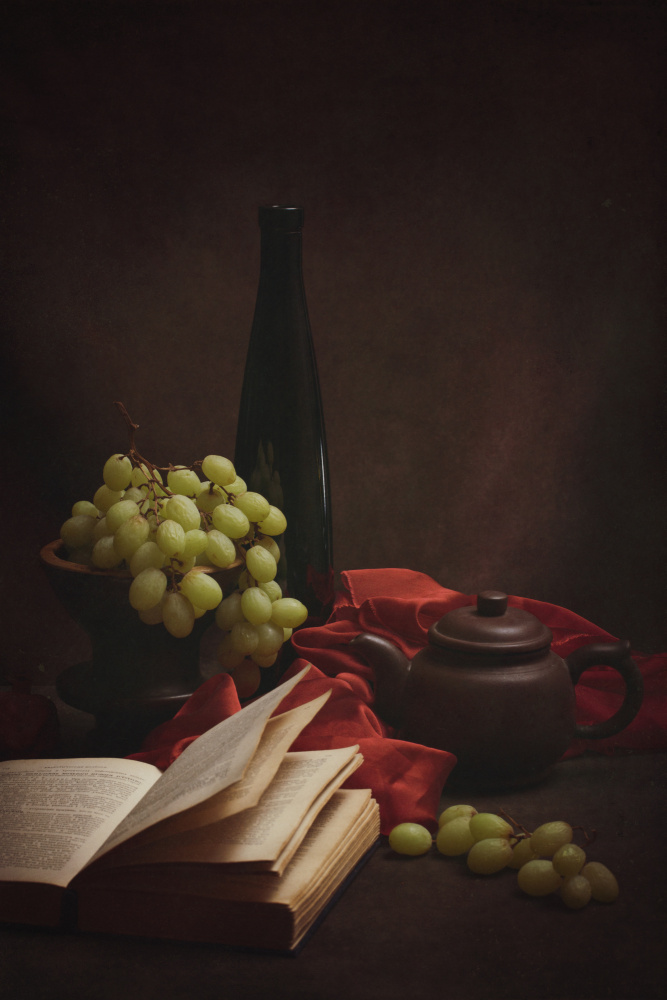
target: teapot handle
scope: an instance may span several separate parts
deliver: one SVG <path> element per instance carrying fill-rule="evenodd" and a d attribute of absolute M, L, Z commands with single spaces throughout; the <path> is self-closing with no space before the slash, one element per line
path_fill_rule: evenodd
<path fill-rule="evenodd" d="M 592 666 L 607 665 L 618 671 L 625 681 L 626 689 L 624 700 L 617 712 L 607 720 L 599 723 L 576 725 L 575 738 L 592 739 L 606 738 L 616 734 L 628 726 L 636 716 L 641 706 L 643 698 L 643 678 L 635 662 L 630 655 L 630 643 L 626 640 L 610 643 L 596 642 L 579 648 L 565 658 L 573 684 L 576 685 L 584 671 Z"/>

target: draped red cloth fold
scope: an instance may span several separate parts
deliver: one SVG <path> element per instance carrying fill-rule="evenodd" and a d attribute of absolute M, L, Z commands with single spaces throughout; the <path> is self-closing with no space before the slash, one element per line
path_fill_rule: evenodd
<path fill-rule="evenodd" d="M 365 761 L 348 782 L 349 787 L 370 787 L 380 806 L 382 831 L 387 834 L 396 823 L 408 820 L 422 823 L 433 829 L 441 789 L 457 760 L 452 754 L 401 740 L 372 710 L 373 671 L 348 644 L 351 638 L 366 630 L 393 640 L 410 659 L 427 641 L 428 628 L 451 609 L 474 603 L 475 596 L 448 590 L 424 574 L 401 568 L 345 571 L 330 620 L 322 627 L 300 629 L 291 639 L 299 657 L 288 670 L 288 677 L 310 662 L 311 670 L 277 709 L 282 712 L 332 689 L 331 697 L 293 745 L 294 750 L 340 747 L 358 743 Z M 194 738 L 240 708 L 233 683 L 227 674 L 219 674 L 204 682 L 174 718 L 152 732 L 135 758 L 166 768 Z M 667 654 L 632 653 L 644 679 L 645 691 L 641 711 L 626 730 L 606 740 L 576 740 L 564 756 L 573 756 L 592 749 L 601 752 L 667 750 Z M 554 651 L 564 657 L 580 646 L 593 641 L 612 641 L 617 638 L 565 608 L 522 597 L 509 597 L 509 605 L 525 608 L 552 630 Z M 577 722 L 588 723 L 606 720 L 618 709 L 624 690 L 622 678 L 611 668 L 595 667 L 585 671 L 576 687 Z"/>

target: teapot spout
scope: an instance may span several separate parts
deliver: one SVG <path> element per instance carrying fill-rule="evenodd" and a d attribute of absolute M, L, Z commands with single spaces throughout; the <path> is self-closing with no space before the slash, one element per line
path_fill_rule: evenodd
<path fill-rule="evenodd" d="M 410 663 L 398 647 L 383 637 L 370 633 L 362 633 L 351 640 L 350 645 L 354 645 L 368 665 L 373 668 L 375 675 L 375 693 L 373 707 L 380 718 L 393 727 L 401 728 L 404 702 L 404 692 L 410 669 Z"/>

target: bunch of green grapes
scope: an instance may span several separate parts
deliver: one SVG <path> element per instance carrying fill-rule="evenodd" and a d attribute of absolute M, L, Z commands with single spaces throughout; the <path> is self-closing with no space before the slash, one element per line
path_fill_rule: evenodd
<path fill-rule="evenodd" d="M 435 846 L 440 853 L 448 857 L 466 856 L 467 867 L 475 874 L 490 875 L 508 868 L 517 871 L 518 886 L 525 893 L 535 897 L 559 893 L 564 904 L 571 909 L 581 909 L 591 900 L 609 903 L 617 899 L 619 888 L 615 875 L 604 865 L 595 861 L 587 861 L 585 850 L 573 842 L 574 827 L 563 821 L 546 822 L 530 833 L 524 830 L 517 832 L 507 818 L 494 813 L 479 812 L 470 804 L 457 804 L 449 807 L 439 816 Z M 428 853 L 435 839 L 422 824 L 402 823 L 395 827 L 389 835 L 390 846 L 398 853 L 415 856 Z"/>
<path fill-rule="evenodd" d="M 231 673 L 242 697 L 249 697 L 259 686 L 261 669 L 273 664 L 282 645 L 307 618 L 307 608 L 297 599 L 284 597 L 276 578 L 280 550 L 276 540 L 286 529 L 285 515 L 260 494 L 249 490 L 228 458 L 212 454 L 194 465 L 158 468 L 141 457 L 132 443 L 128 454 L 114 453 L 103 466 L 102 482 L 92 499 L 75 502 L 70 516 L 60 528 L 70 561 L 88 564 L 100 570 L 125 570 L 132 578 L 128 601 L 147 625 L 162 625 L 174 637 L 186 637 L 192 630 L 196 619 L 214 610 L 217 624 L 225 632 L 217 655 L 222 669 Z M 245 562 L 234 591 L 226 597 L 213 574 L 240 561 Z M 196 470 L 199 466 L 206 479 L 202 480 Z"/>

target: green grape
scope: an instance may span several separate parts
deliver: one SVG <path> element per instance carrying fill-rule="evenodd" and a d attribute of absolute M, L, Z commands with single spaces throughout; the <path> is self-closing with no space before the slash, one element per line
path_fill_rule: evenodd
<path fill-rule="evenodd" d="M 474 845 L 474 839 L 470 831 L 470 817 L 459 814 L 440 826 L 436 839 L 436 847 L 441 854 L 448 856 L 456 856 L 466 853 Z"/>
<path fill-rule="evenodd" d="M 91 561 L 93 565 L 100 569 L 113 569 L 120 565 L 122 558 L 117 553 L 114 546 L 114 535 L 105 535 L 96 541 L 91 554 Z"/>
<path fill-rule="evenodd" d="M 464 804 L 456 804 L 448 807 L 440 814 L 438 821 L 439 828 L 446 823 L 456 818 L 463 817 L 470 819 L 473 815 L 477 814 L 477 810 L 473 806 Z"/>
<path fill-rule="evenodd" d="M 115 533 L 123 522 L 140 513 L 139 506 L 132 500 L 127 501 L 124 498 L 111 506 L 106 513 L 106 520 L 110 533 Z"/>
<path fill-rule="evenodd" d="M 229 596 L 225 597 L 216 610 L 215 617 L 216 624 L 222 631 L 230 631 L 235 623 L 245 620 L 241 604 L 241 594 L 237 591 L 233 591 Z"/>
<path fill-rule="evenodd" d="M 170 558 L 169 563 L 174 570 L 176 572 L 184 575 L 194 568 L 196 563 L 196 559 L 194 556 L 185 558 L 180 553 L 176 556 Z"/>
<path fill-rule="evenodd" d="M 500 816 L 493 813 L 481 812 L 472 816 L 470 820 L 470 829 L 475 841 L 491 838 L 507 838 L 514 832 L 510 824 Z"/>
<path fill-rule="evenodd" d="M 272 610 L 274 606 L 267 595 L 257 587 L 252 585 L 242 592 L 241 601 L 241 605 L 245 618 L 253 624 L 258 625 L 268 621 L 272 618 Z"/>
<path fill-rule="evenodd" d="M 281 535 L 286 529 L 287 524 L 285 516 L 280 509 L 270 504 L 269 512 L 265 518 L 258 522 L 258 528 L 264 535 L 273 536 Z"/>
<path fill-rule="evenodd" d="M 579 874 L 586 860 L 586 854 L 584 850 L 576 844 L 570 843 L 566 843 L 559 848 L 554 854 L 552 858 L 552 862 L 555 869 L 561 875 L 565 877 L 571 877 Z"/>
<path fill-rule="evenodd" d="M 507 867 L 512 857 L 512 848 L 508 839 L 501 837 L 488 837 L 476 841 L 469 850 L 467 857 L 467 864 L 469 869 L 476 874 L 493 874 Z M 445 824 L 442 830 L 446 830 L 449 824 Z"/>
<path fill-rule="evenodd" d="M 241 478 L 237 476 L 226 488 L 228 494 L 235 496 L 247 492 L 247 483 Z"/>
<path fill-rule="evenodd" d="M 185 544 L 185 532 L 181 524 L 174 520 L 164 520 L 158 527 L 156 532 L 155 541 L 163 552 L 169 557 L 175 556 L 182 552 Z"/>
<path fill-rule="evenodd" d="M 274 539 L 268 535 L 258 539 L 255 544 L 257 544 L 267 549 L 274 558 L 277 564 L 279 562 L 281 553 L 278 545 Z"/>
<path fill-rule="evenodd" d="M 217 648 L 217 658 L 224 671 L 232 671 L 236 668 L 243 662 L 245 655 L 232 647 L 231 634 L 227 633 L 222 639 Z"/>
<path fill-rule="evenodd" d="M 200 528 L 196 528 L 185 531 L 185 543 L 182 555 L 187 558 L 193 556 L 197 556 L 205 552 L 208 542 L 207 533 Z"/>
<path fill-rule="evenodd" d="M 250 548 L 246 553 L 246 564 L 247 570 L 254 579 L 259 583 L 267 583 L 275 578 L 277 571 L 277 565 L 275 560 L 269 551 L 261 546 L 257 545 Z"/>
<path fill-rule="evenodd" d="M 254 626 L 258 639 L 257 646 L 255 652 L 261 656 L 268 656 L 277 652 L 282 646 L 285 640 L 283 629 L 271 622 L 267 621 Z"/>
<path fill-rule="evenodd" d="M 535 859 L 527 862 L 518 870 L 518 886 L 527 894 L 533 896 L 546 896 L 557 890 L 561 884 L 562 878 L 554 868 L 552 862 L 546 859 Z"/>
<path fill-rule="evenodd" d="M 132 576 L 135 577 L 143 570 L 151 567 L 161 569 L 165 563 L 165 555 L 155 542 L 149 540 L 140 545 L 131 556 L 129 566 Z"/>
<path fill-rule="evenodd" d="M 164 495 L 164 491 L 158 487 L 163 481 L 160 473 L 157 469 L 151 470 L 146 464 L 143 463 L 133 468 L 131 476 L 131 486 L 145 489 L 150 486 L 156 493 L 156 495 Z"/>
<path fill-rule="evenodd" d="M 572 827 L 564 821 L 553 821 L 540 825 L 533 833 L 531 839 L 533 848 L 538 855 L 550 858 L 564 844 L 571 842 L 573 835 Z"/>
<path fill-rule="evenodd" d="M 138 514 L 121 524 L 114 536 L 114 547 L 121 558 L 129 562 L 132 556 L 141 545 L 149 539 L 150 529 L 148 522 L 145 518 Z"/>
<path fill-rule="evenodd" d="M 235 668 L 231 675 L 237 690 L 239 699 L 249 698 L 256 693 L 261 681 L 261 675 L 260 668 L 254 661 L 244 658 L 240 664 Z"/>
<path fill-rule="evenodd" d="M 234 506 L 243 511 L 251 522 L 256 523 L 264 519 L 270 513 L 270 503 L 261 494 L 249 491 L 235 497 L 233 502 Z"/>
<path fill-rule="evenodd" d="M 78 514 L 71 517 L 62 524 L 60 531 L 60 537 L 67 546 L 74 549 L 81 548 L 92 542 L 95 529 L 97 523 L 96 519 L 86 514 Z"/>
<path fill-rule="evenodd" d="M 92 539 L 93 543 L 105 536 L 113 534 L 108 528 L 106 516 L 103 516 L 97 520 L 92 535 Z"/>
<path fill-rule="evenodd" d="M 583 875 L 577 874 L 565 878 L 560 888 L 560 894 L 562 899 L 566 906 L 572 909 L 580 909 L 587 905 L 591 898 L 592 893 L 591 884 Z"/>
<path fill-rule="evenodd" d="M 517 843 L 513 845 L 512 858 L 509 863 L 509 867 L 518 870 L 529 861 L 537 859 L 538 857 L 537 853 L 533 850 L 530 837 L 520 839 Z"/>
<path fill-rule="evenodd" d="M 131 486 L 123 492 L 123 500 L 131 500 L 138 504 L 143 504 L 146 498 L 144 492 L 138 487 Z"/>
<path fill-rule="evenodd" d="M 138 616 L 143 623 L 150 625 L 162 624 L 163 619 L 162 612 L 163 612 L 164 596 L 159 603 L 152 608 L 145 611 L 139 611 Z"/>
<path fill-rule="evenodd" d="M 257 629 L 259 627 L 247 621 L 242 621 L 234 624 L 230 632 L 232 648 L 245 656 L 254 652 L 257 648 L 259 640 Z"/>
<path fill-rule="evenodd" d="M 160 603 L 165 593 L 167 585 L 167 577 L 163 571 L 155 567 L 148 567 L 140 572 L 133 580 L 129 590 L 129 603 L 136 611 L 147 611 Z"/>
<path fill-rule="evenodd" d="M 93 503 L 100 512 L 105 513 L 109 510 L 109 508 L 122 499 L 123 494 L 123 490 L 114 491 L 109 489 L 106 485 L 102 485 L 96 491 L 93 498 Z"/>
<path fill-rule="evenodd" d="M 103 469 L 103 479 L 106 486 L 111 490 L 115 491 L 124 490 L 130 485 L 132 473 L 132 465 L 129 457 L 121 454 L 114 454 L 105 463 Z"/>
<path fill-rule="evenodd" d="M 272 602 L 279 599 L 283 596 L 280 584 L 275 580 L 271 580 L 264 583 L 260 583 L 258 584 L 261 590 L 267 594 Z"/>
<path fill-rule="evenodd" d="M 167 475 L 167 485 L 170 491 L 174 494 L 182 495 L 193 498 L 197 496 L 202 483 L 194 470 L 184 467 L 177 467 L 169 471 Z"/>
<path fill-rule="evenodd" d="M 222 488 L 210 482 L 206 482 L 202 484 L 197 496 L 196 502 L 200 510 L 206 513 L 210 513 L 219 505 L 227 502 L 227 494 L 223 492 Z"/>
<path fill-rule="evenodd" d="M 251 654 L 251 659 L 261 668 L 267 668 L 273 665 L 277 659 L 277 654 L 276 652 L 269 654 L 260 654 L 256 651 Z"/>
<path fill-rule="evenodd" d="M 403 855 L 418 856 L 427 853 L 431 848 L 433 840 L 430 831 L 420 824 L 405 822 L 394 827 L 389 835 L 389 845 L 395 852 Z"/>
<path fill-rule="evenodd" d="M 219 583 L 210 575 L 198 569 L 191 569 L 183 578 L 180 585 L 181 591 L 190 601 L 194 605 L 206 610 L 213 610 L 221 603 L 223 595 Z"/>
<path fill-rule="evenodd" d="M 221 487 L 226 487 L 236 479 L 236 473 L 232 462 L 228 459 L 218 455 L 209 455 L 202 461 L 202 471 L 206 478 Z"/>
<path fill-rule="evenodd" d="M 92 502 L 85 500 L 80 500 L 73 505 L 70 516 L 87 515 L 96 520 L 99 513 L 97 508 Z"/>
<path fill-rule="evenodd" d="M 171 635 L 178 638 L 183 638 L 191 633 L 194 625 L 195 615 L 192 604 L 183 593 L 172 591 L 165 596 L 162 613 L 164 626 Z"/>
<path fill-rule="evenodd" d="M 200 527 L 201 519 L 201 515 L 199 510 L 193 500 L 186 496 L 182 495 L 175 495 L 167 500 L 164 510 L 166 518 L 176 522 L 181 525 L 184 531 L 189 531 Z"/>
<path fill-rule="evenodd" d="M 211 529 L 207 534 L 207 544 L 205 552 L 207 556 L 214 565 L 221 568 L 225 568 L 233 563 L 237 557 L 237 551 L 233 541 L 227 535 L 216 529 Z"/>
<path fill-rule="evenodd" d="M 291 628 L 284 628 L 282 629 L 283 633 L 283 642 L 287 642 L 291 637 L 293 633 L 293 629 Z"/>
<path fill-rule="evenodd" d="M 592 898 L 598 902 L 609 903 L 615 901 L 619 894 L 619 886 L 616 878 L 612 872 L 603 864 L 593 861 L 585 864 L 581 870 L 580 874 L 587 879 L 591 886 Z"/>
<path fill-rule="evenodd" d="M 297 628 L 305 621 L 308 615 L 308 611 L 305 605 L 295 598 L 280 598 L 270 604 L 271 609 L 270 618 L 276 624 L 282 627 Z"/>
<path fill-rule="evenodd" d="M 215 507 L 212 514 L 212 520 L 215 527 L 230 538 L 235 539 L 239 539 L 245 536 L 250 530 L 250 524 L 246 515 L 239 509 L 229 504 L 225 503 Z"/>

